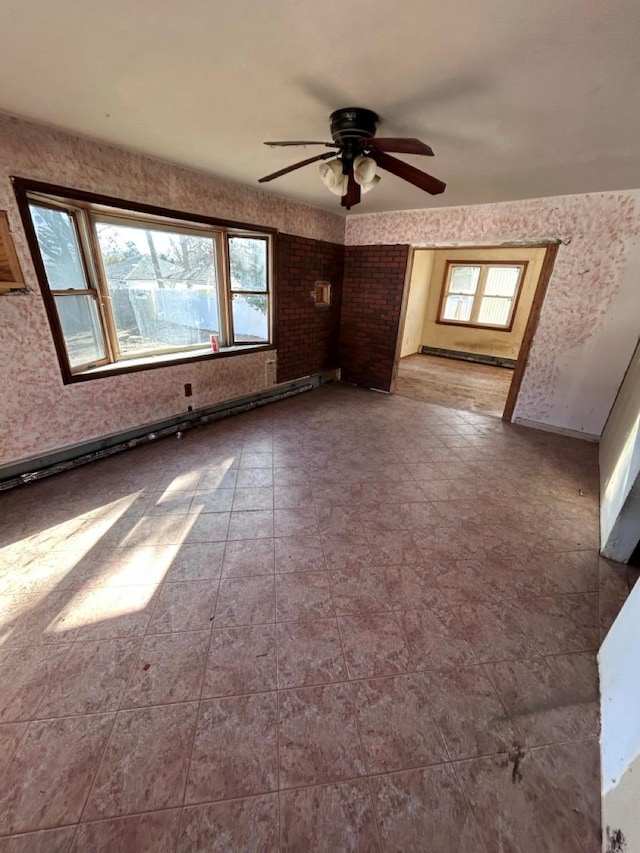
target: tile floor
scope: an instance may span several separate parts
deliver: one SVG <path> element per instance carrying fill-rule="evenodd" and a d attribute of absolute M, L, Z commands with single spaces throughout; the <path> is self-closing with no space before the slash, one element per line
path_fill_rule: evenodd
<path fill-rule="evenodd" d="M 500 420 L 340 386 L 328 387 L 125 453 L 0 495 L 0 853 L 260 851 L 563 851 L 599 851 L 598 691 L 595 650 L 630 589 L 630 573 L 598 558 L 597 448 L 582 442 L 504 425 Z"/>

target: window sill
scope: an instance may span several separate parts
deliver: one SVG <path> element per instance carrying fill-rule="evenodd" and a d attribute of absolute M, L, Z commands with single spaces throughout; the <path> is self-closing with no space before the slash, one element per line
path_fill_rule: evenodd
<path fill-rule="evenodd" d="M 437 325 L 454 326 L 460 328 L 465 328 L 477 330 L 481 330 L 510 333 L 513 329 L 513 322 L 508 326 L 499 326 L 480 323 L 473 323 L 465 321 L 446 320 L 442 319 L 436 319 Z"/>
<path fill-rule="evenodd" d="M 64 384 L 70 384 L 123 374 L 208 360 L 245 355 L 249 353 L 260 352 L 275 350 L 275 344 L 251 344 L 226 347 L 217 352 L 213 352 L 207 347 L 188 352 L 172 353 L 155 356 L 150 356 L 102 365 L 73 374 L 64 380 Z"/>

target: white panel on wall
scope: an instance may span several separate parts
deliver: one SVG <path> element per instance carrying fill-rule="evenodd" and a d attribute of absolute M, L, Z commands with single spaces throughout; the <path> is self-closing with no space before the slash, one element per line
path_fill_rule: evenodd
<path fill-rule="evenodd" d="M 607 557 L 626 563 L 640 539 L 640 343 L 630 363 L 602 437 L 599 450 L 601 489 L 600 522 L 602 551 Z"/>
<path fill-rule="evenodd" d="M 626 843 L 606 849 L 632 852 L 640 851 L 640 814 L 637 807 L 640 801 L 640 678 L 640 583 L 634 588 L 605 639 L 598 655 L 601 697 L 601 745 L 603 829 L 605 845 L 608 837 L 620 832 Z"/>

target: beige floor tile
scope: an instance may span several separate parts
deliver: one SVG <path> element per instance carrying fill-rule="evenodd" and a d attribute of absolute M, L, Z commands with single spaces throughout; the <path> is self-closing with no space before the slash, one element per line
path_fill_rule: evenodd
<path fill-rule="evenodd" d="M 141 646 L 121 704 L 122 709 L 198 700 L 200 696 L 210 636 L 209 630 L 199 632 L 175 633 L 147 636 Z"/>
<path fill-rule="evenodd" d="M 254 850 L 263 853 L 275 853 L 279 850 L 278 837 L 278 794 L 267 795 L 188 807 L 183 810 L 182 832 L 176 853 L 195 853 L 211 850 Z"/>
<path fill-rule="evenodd" d="M 239 696 L 205 700 L 200 707 L 186 793 L 186 804 L 248 796 L 276 790 L 278 785 L 277 762 L 277 701 L 275 693 L 261 693 L 248 696 Z"/>
<path fill-rule="evenodd" d="M 0 834 L 12 834 L 73 823 L 79 820 L 114 719 L 114 714 L 101 714 L 35 722 L 31 724 L 0 781 Z"/>
<path fill-rule="evenodd" d="M 83 816 L 88 821 L 157 809 L 169 808 L 181 805 L 185 784 L 198 704 L 194 702 L 122 711 L 118 713 Z"/>

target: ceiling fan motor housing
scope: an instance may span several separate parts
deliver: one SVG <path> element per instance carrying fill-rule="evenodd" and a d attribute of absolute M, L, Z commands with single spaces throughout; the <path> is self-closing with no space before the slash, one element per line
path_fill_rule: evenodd
<path fill-rule="evenodd" d="M 367 109 L 354 107 L 347 107 L 334 111 L 330 116 L 330 129 L 333 140 L 340 148 L 340 153 L 344 174 L 351 174 L 353 167 L 353 162 L 360 150 L 360 140 L 374 137 L 379 119 L 377 114 Z"/>
<path fill-rule="evenodd" d="M 332 137 L 335 143 L 340 146 L 346 145 L 355 140 L 374 137 L 379 119 L 377 114 L 364 108 L 349 107 L 334 111 L 330 117 L 330 129 Z"/>

